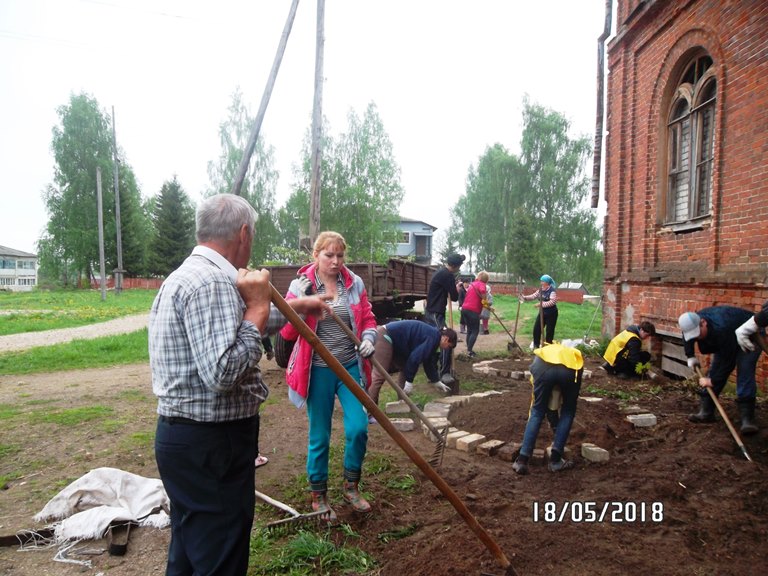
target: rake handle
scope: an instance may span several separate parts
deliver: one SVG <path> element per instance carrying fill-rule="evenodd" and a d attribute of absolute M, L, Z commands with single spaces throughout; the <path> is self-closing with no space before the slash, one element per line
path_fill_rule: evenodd
<path fill-rule="evenodd" d="M 409 407 L 413 411 L 436 438 L 440 442 L 442 435 L 417 406 L 394 381 L 388 372 L 374 356 L 370 356 L 368 359 L 372 364 L 375 369 L 381 373 L 387 382 L 395 391 L 400 399 L 404 401 Z M 333 318 L 339 326 L 359 349 L 361 342 L 354 332 L 350 329 L 344 321 L 339 318 L 337 314 L 332 314 Z"/>
<path fill-rule="evenodd" d="M 417 467 L 421 470 L 447 499 L 471 529 L 507 572 L 514 571 L 509 560 L 488 532 L 481 526 L 458 496 L 445 481 L 410 444 L 405 437 L 401 434 L 337 359 L 333 356 L 317 336 L 285 300 L 279 292 L 270 284 L 272 302 L 284 316 L 290 322 L 354 395 L 379 422 L 381 426 L 403 450 Z"/>
<path fill-rule="evenodd" d="M 710 386 L 707 386 L 706 389 L 710 397 L 713 401 L 719 413 L 726 424 L 732 436 L 741 450 L 746 459 L 751 462 L 754 462 L 748 453 L 744 444 L 719 401 L 717 397 Z M 699 366 L 696 367 L 696 372 L 699 378 L 705 378 Z"/>

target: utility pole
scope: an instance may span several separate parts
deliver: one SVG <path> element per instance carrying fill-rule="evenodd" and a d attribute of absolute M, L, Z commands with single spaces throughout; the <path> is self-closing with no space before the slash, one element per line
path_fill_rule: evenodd
<path fill-rule="evenodd" d="M 115 208 L 117 245 L 117 268 L 114 272 L 115 276 L 115 292 L 119 295 L 122 290 L 123 263 L 122 258 L 121 224 L 118 170 L 118 159 L 116 139 L 115 116 L 114 107 L 113 105 L 112 112 L 113 151 Z"/>
<path fill-rule="evenodd" d="M 321 192 L 320 185 L 321 178 L 322 142 L 322 104 L 324 49 L 324 22 L 325 0 L 317 0 L 316 46 L 316 54 L 314 88 L 313 110 L 311 134 L 312 138 L 311 147 L 310 209 L 309 214 L 309 227 L 308 232 L 312 244 L 319 234 L 320 220 Z"/>
<path fill-rule="evenodd" d="M 98 235 L 99 245 L 100 267 L 100 276 L 101 298 L 102 302 L 106 300 L 106 275 L 105 266 L 104 243 L 103 220 L 102 190 L 101 171 L 100 167 L 97 167 L 96 178 L 97 176 L 97 199 L 98 221 Z"/>

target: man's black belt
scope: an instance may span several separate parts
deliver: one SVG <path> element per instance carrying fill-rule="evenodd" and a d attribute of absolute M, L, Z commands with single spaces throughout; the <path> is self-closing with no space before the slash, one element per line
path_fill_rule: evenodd
<path fill-rule="evenodd" d="M 251 419 L 255 418 L 255 416 L 250 417 L 239 420 L 219 422 L 199 421 L 183 417 L 171 417 L 162 415 L 158 415 L 158 421 L 169 424 L 179 424 L 203 426 L 216 426 L 231 425 Z"/>
<path fill-rule="evenodd" d="M 172 417 L 161 415 L 159 415 L 158 420 L 164 423 L 171 424 L 184 424 L 188 425 L 211 426 L 216 425 L 221 423 L 214 422 L 198 421 L 191 419 L 183 417 Z"/>

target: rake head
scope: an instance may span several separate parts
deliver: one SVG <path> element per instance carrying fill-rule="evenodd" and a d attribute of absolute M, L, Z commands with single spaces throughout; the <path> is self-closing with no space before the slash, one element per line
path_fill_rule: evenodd
<path fill-rule="evenodd" d="M 434 469 L 441 465 L 447 444 L 447 437 L 449 426 L 445 426 L 436 441 L 436 446 L 434 451 L 428 462 Z"/>
<path fill-rule="evenodd" d="M 325 511 L 315 511 L 313 512 L 294 516 L 271 522 L 265 525 L 265 529 L 269 531 L 290 530 L 299 530 L 307 528 L 312 528 L 329 523 L 323 520 L 322 515 L 326 513 Z"/>

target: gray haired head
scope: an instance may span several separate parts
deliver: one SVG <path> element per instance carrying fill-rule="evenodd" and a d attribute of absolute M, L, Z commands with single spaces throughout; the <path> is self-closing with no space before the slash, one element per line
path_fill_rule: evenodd
<path fill-rule="evenodd" d="M 241 197 L 233 194 L 226 193 L 215 195 L 206 199 L 198 206 L 196 213 L 196 239 L 198 243 L 202 243 L 219 240 L 230 240 L 236 235 L 244 224 L 248 226 L 249 232 L 253 235 L 257 214 L 248 201 Z"/>

